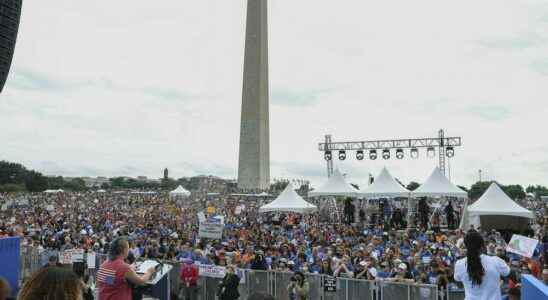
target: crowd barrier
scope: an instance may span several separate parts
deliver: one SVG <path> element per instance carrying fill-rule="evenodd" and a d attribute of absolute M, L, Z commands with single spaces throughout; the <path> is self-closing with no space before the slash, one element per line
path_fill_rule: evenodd
<path fill-rule="evenodd" d="M 326 282 L 331 277 L 317 274 L 306 274 L 306 279 L 309 284 L 309 299 L 332 300 L 349 300 L 353 299 L 376 300 L 406 300 L 464 300 L 464 292 L 440 291 L 436 285 L 390 282 L 392 281 L 371 281 L 340 277 L 336 279 L 336 288 L 332 292 L 327 288 Z M 245 278 L 239 286 L 240 299 L 245 300 L 252 293 L 257 291 L 267 293 L 280 300 L 290 299 L 287 287 L 293 274 L 285 272 L 250 270 L 243 270 L 242 274 Z M 39 251 L 35 248 L 27 247 L 22 247 L 21 257 L 22 265 L 21 279 L 26 278 L 35 271 L 47 263 L 48 257 L 59 254 L 55 251 Z M 221 278 L 206 277 L 200 276 L 198 283 L 198 300 L 217 300 L 217 288 L 221 281 Z M 179 277 L 181 262 L 170 262 L 173 266 L 170 275 L 170 281 L 171 294 L 176 297 L 181 293 L 181 285 Z M 97 271 L 102 262 L 106 260 L 106 256 L 97 254 L 95 262 L 96 268 L 89 271 L 93 282 Z"/>

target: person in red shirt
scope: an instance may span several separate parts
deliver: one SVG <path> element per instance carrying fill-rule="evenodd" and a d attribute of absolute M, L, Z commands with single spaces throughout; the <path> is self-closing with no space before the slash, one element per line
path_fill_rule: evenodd
<path fill-rule="evenodd" d="M 97 274 L 98 296 L 98 300 L 132 300 L 132 290 L 128 282 L 138 285 L 144 285 L 151 277 L 154 271 L 153 267 L 149 269 L 141 276 L 137 275 L 130 265 L 124 262 L 128 255 L 129 251 L 129 246 L 128 241 L 124 238 L 121 237 L 114 240 L 110 243 L 109 255 L 109 259 L 101 265 Z"/>
<path fill-rule="evenodd" d="M 187 300 L 197 300 L 197 283 L 199 275 L 199 271 L 198 266 L 196 266 L 190 258 L 184 259 L 184 263 L 181 268 L 180 279 L 182 283 L 182 299 Z"/>

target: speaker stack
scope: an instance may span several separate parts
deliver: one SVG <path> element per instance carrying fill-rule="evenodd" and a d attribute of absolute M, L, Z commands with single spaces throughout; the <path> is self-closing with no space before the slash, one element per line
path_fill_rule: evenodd
<path fill-rule="evenodd" d="M 7 78 L 14 52 L 20 19 L 22 3 L 22 0 L 0 0 L 0 93 L 1 93 Z"/>

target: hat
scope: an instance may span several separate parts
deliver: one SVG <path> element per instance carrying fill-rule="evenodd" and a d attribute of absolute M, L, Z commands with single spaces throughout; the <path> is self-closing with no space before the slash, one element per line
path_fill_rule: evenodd
<path fill-rule="evenodd" d="M 407 268 L 406 264 L 402 263 L 401 262 L 398 266 L 398 269 L 407 270 Z"/>
<path fill-rule="evenodd" d="M 293 261 L 289 260 L 287 264 L 290 265 L 294 265 L 295 263 Z"/>
<path fill-rule="evenodd" d="M 362 266 L 366 266 L 367 264 L 367 262 L 365 261 L 361 261 L 359 264 Z"/>

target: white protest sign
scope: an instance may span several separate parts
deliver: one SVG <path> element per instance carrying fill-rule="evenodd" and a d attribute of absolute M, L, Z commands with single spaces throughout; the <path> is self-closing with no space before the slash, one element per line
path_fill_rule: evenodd
<path fill-rule="evenodd" d="M 530 238 L 520 235 L 514 234 L 511 239 L 507 246 L 506 251 L 510 252 L 526 257 L 531 258 L 537 245 L 539 240 Z"/>
<path fill-rule="evenodd" d="M 95 252 L 89 252 L 87 255 L 87 263 L 88 269 L 95 269 L 96 265 L 96 256 Z"/>
<path fill-rule="evenodd" d="M 72 249 L 72 263 L 77 262 L 83 262 L 84 260 L 84 250 L 82 249 Z"/>
<path fill-rule="evenodd" d="M 50 204 L 51 205 L 47 205 L 46 208 L 47 211 L 53 211 L 54 210 L 54 206 Z"/>
<path fill-rule="evenodd" d="M 225 271 L 226 271 L 225 267 L 212 265 L 204 265 L 200 264 L 199 266 L 198 264 L 199 270 L 199 274 L 200 276 L 216 278 L 223 278 L 225 275 Z M 236 273 L 240 279 L 240 283 L 244 284 L 245 282 L 245 271 L 242 269 L 236 269 Z"/>
<path fill-rule="evenodd" d="M 198 212 L 197 215 L 198 219 L 200 223 L 206 221 L 206 218 L 204 213 L 202 212 Z"/>
<path fill-rule="evenodd" d="M 72 251 L 70 250 L 66 250 L 64 251 L 59 253 L 59 263 L 64 265 L 73 263 L 72 262 Z"/>
<path fill-rule="evenodd" d="M 4 211 L 8 209 L 8 205 L 7 204 L 3 204 L 1 208 L 2 211 Z"/>
<path fill-rule="evenodd" d="M 200 238 L 221 239 L 222 237 L 223 230 L 224 224 L 220 222 L 209 222 L 205 221 L 199 223 L 199 236 Z"/>

